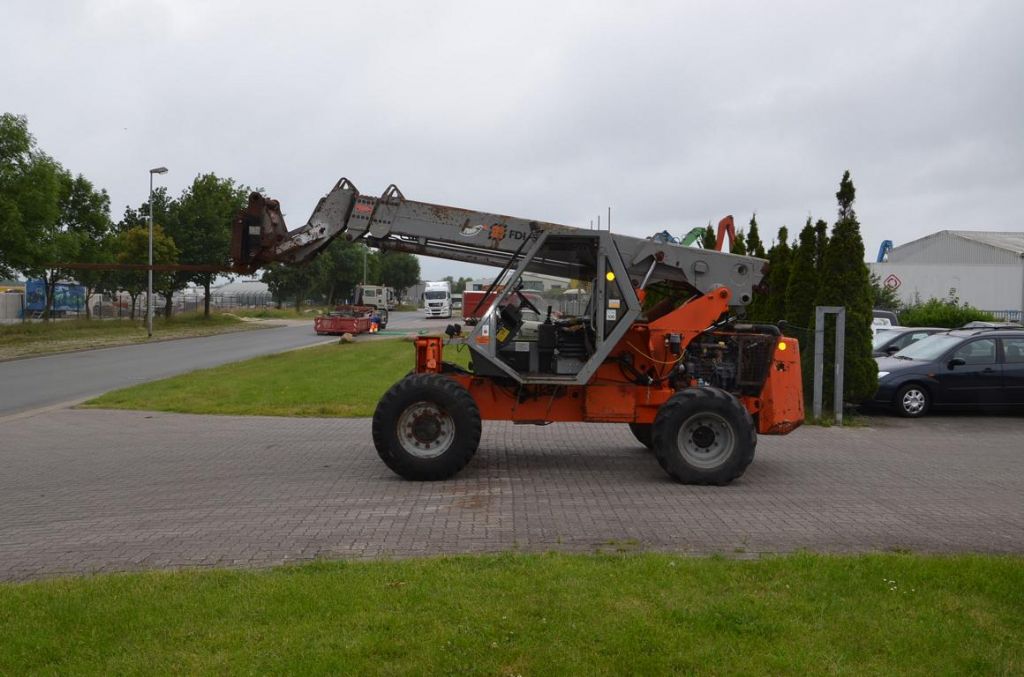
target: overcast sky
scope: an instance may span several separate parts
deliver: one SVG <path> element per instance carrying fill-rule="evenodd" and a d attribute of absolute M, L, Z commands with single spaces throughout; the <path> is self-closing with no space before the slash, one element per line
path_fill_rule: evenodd
<path fill-rule="evenodd" d="M 5 0 L 0 8 L 0 110 L 26 115 L 41 147 L 74 172 L 80 172 L 111 194 L 114 217 L 147 198 L 149 168 L 165 164 L 171 171 L 161 179 L 174 195 L 203 171 L 232 177 L 280 199 L 291 228 L 305 223 L 317 199 L 345 175 L 364 193 L 378 194 L 393 181 L 411 198 L 581 226 L 613 207 L 613 229 L 644 237 L 665 228 L 679 235 L 731 212 L 744 225 L 754 210 L 768 241 L 782 224 L 798 230 L 809 214 L 834 221 L 836 189 L 843 170 L 851 169 L 868 258 L 885 238 L 900 244 L 943 228 L 1021 230 L 1024 177 L 1024 2 L 551 2 L 261 2 L 82 0 Z M 485 270 L 424 258 L 424 279 Z"/>

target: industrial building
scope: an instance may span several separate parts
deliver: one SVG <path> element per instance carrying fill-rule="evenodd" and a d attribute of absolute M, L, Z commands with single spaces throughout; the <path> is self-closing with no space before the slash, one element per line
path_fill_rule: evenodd
<path fill-rule="evenodd" d="M 523 289 L 539 292 L 547 292 L 555 290 L 562 290 L 568 288 L 568 281 L 564 278 L 543 274 L 530 272 L 522 275 Z M 487 290 L 493 282 L 494 278 L 479 278 L 468 283 L 465 289 L 473 291 Z"/>
<path fill-rule="evenodd" d="M 925 301 L 931 298 L 945 299 L 954 298 L 1008 320 L 1021 321 L 1024 310 L 1024 232 L 1000 232 L 944 230 L 893 248 L 884 243 L 876 262 L 867 264 L 886 286 L 895 289 L 903 302 Z"/>

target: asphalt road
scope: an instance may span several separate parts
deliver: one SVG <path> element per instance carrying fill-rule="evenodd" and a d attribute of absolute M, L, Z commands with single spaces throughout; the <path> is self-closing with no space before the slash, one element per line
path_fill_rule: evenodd
<path fill-rule="evenodd" d="M 64 402 L 73 401 L 142 382 L 163 378 L 185 372 L 337 339 L 315 335 L 311 322 L 306 324 L 237 332 L 204 337 L 174 340 L 44 356 L 34 358 L 0 362 L 0 417 Z"/>
<path fill-rule="evenodd" d="M 316 344 L 337 341 L 335 337 L 316 336 L 310 321 L 287 326 L 201 337 L 59 354 L 4 362 L 0 362 L 0 417 L 98 395 L 111 390 L 199 369 Z M 388 329 L 418 331 L 423 329 L 442 330 L 450 320 L 426 319 L 418 312 L 392 313 Z"/>

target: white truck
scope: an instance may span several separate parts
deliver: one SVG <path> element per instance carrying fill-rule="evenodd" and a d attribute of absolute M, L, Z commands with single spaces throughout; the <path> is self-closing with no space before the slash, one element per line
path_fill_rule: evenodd
<path fill-rule="evenodd" d="M 431 282 L 429 281 L 425 283 L 424 297 L 424 312 L 426 317 L 431 317 L 452 318 L 452 303 L 450 283 L 447 281 L 441 281 Z"/>
<path fill-rule="evenodd" d="M 393 289 L 389 287 L 377 285 L 357 285 L 355 294 L 356 298 L 355 301 L 356 305 L 365 305 L 372 306 L 390 311 L 395 309 L 397 301 L 395 293 Z"/>
<path fill-rule="evenodd" d="M 389 287 L 377 285 L 357 285 L 355 291 L 355 305 L 372 306 L 377 308 L 380 319 L 380 329 L 386 328 L 389 317 L 389 311 L 394 310 L 396 303 L 394 290 Z"/>

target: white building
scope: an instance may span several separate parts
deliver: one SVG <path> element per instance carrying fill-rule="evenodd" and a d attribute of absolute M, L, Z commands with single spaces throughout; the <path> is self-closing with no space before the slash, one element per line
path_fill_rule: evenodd
<path fill-rule="evenodd" d="M 568 281 L 564 278 L 544 274 L 527 272 L 522 275 L 523 288 L 529 290 L 543 293 L 555 290 L 556 291 L 568 288 Z M 471 291 L 475 290 L 480 291 L 488 289 L 495 279 L 492 278 L 481 278 L 467 282 L 466 289 Z"/>
<path fill-rule="evenodd" d="M 977 308 L 992 312 L 1005 318 L 1019 321 L 1024 313 L 1024 232 L 997 232 L 944 230 L 891 249 L 887 261 L 867 265 L 888 287 L 894 287 L 903 302 L 912 302 L 917 298 L 923 301 L 933 298 L 945 299 L 954 297 Z"/>

